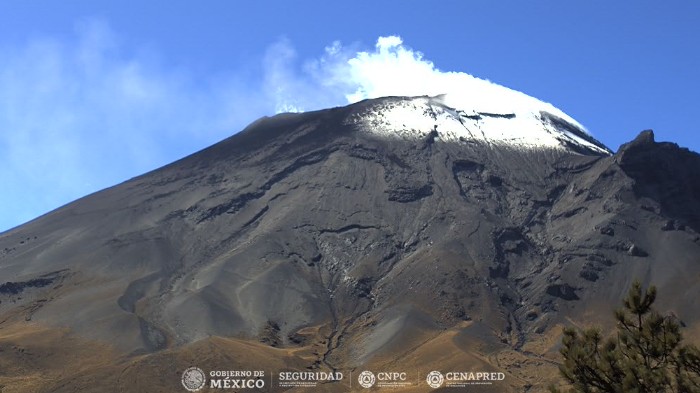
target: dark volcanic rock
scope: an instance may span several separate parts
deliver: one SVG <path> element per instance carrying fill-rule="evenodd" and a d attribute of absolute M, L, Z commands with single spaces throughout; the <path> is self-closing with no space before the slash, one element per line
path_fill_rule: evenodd
<path fill-rule="evenodd" d="M 615 233 L 613 228 L 609 226 L 605 226 L 600 229 L 600 233 L 606 235 L 610 236 L 614 236 Z"/>
<path fill-rule="evenodd" d="M 569 301 L 573 300 L 577 300 L 580 298 L 576 294 L 574 288 L 567 284 L 554 284 L 556 285 L 551 285 L 547 287 L 546 293 L 552 296 L 560 298 Z"/>
<path fill-rule="evenodd" d="M 645 257 L 648 256 L 648 253 L 640 248 L 640 247 L 634 244 L 632 244 L 627 251 L 628 255 L 633 256 L 641 257 Z"/>
<path fill-rule="evenodd" d="M 390 190 L 387 191 L 388 195 L 388 200 L 403 203 L 416 201 L 429 196 L 433 194 L 432 187 L 433 186 L 427 185 L 415 188 L 402 188 Z"/>
<path fill-rule="evenodd" d="M 6 282 L 0 285 L 0 295 L 16 295 L 28 290 L 35 288 L 41 288 L 46 287 L 54 283 L 65 275 L 66 271 L 62 270 L 45 274 L 39 277 L 27 280 L 28 281 L 12 282 Z"/>
<path fill-rule="evenodd" d="M 628 176 L 635 181 L 634 186 L 635 195 L 640 198 L 645 197 L 658 203 L 661 209 L 660 213 L 669 219 L 683 221 L 695 231 L 700 233 L 700 205 L 694 202 L 700 200 L 700 181 L 698 181 L 698 166 L 700 166 L 700 155 L 671 143 L 655 143 L 653 131 L 644 131 L 635 140 L 622 146 L 617 156 L 621 167 Z"/>
<path fill-rule="evenodd" d="M 18 294 L 26 289 L 31 288 L 39 288 L 44 287 L 51 284 L 54 281 L 51 279 L 40 278 L 22 282 L 7 282 L 1 285 L 0 286 L 0 294 Z"/>

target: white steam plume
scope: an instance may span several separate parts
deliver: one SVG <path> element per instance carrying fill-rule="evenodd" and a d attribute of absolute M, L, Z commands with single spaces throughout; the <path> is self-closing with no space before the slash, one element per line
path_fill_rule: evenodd
<path fill-rule="evenodd" d="M 538 112 L 544 110 L 567 120 L 583 128 L 579 123 L 552 105 L 522 93 L 463 72 L 445 72 L 438 69 L 431 61 L 424 58 L 422 53 L 406 47 L 399 36 L 379 37 L 373 51 L 355 51 L 344 48 L 338 41 L 326 48 L 325 53 L 320 59 L 306 62 L 301 72 L 296 74 L 290 71 L 290 63 L 283 64 L 276 60 L 274 70 L 268 77 L 280 91 L 273 95 L 277 101 L 277 111 L 301 111 L 357 102 L 364 99 L 388 96 L 429 96 L 446 95 L 444 101 L 448 105 L 468 111 L 499 113 Z M 287 42 L 281 42 L 269 58 L 290 60 L 293 51 Z M 289 78 L 280 78 L 281 74 Z"/>

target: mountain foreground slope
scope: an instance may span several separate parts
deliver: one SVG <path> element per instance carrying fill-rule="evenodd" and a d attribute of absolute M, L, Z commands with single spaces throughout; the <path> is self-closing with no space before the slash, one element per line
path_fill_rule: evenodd
<path fill-rule="evenodd" d="M 344 381 L 321 383 L 315 391 L 363 390 L 348 376 L 364 370 L 407 372 L 411 381 L 402 391 L 429 391 L 424 378 L 432 370 L 503 372 L 506 379 L 474 388 L 485 391 L 540 390 L 557 379 L 558 345 L 562 326 L 612 325 L 612 312 L 635 278 L 659 286 L 659 308 L 681 317 L 691 341 L 700 338 L 700 321 L 697 302 L 700 290 L 700 156 L 670 143 L 656 143 L 652 131 L 645 131 L 614 154 L 569 119 L 543 111 L 524 114 L 467 111 L 453 108 L 441 97 L 389 97 L 321 111 L 264 118 L 226 140 L 165 167 L 81 199 L 0 235 L 0 392 L 145 391 L 185 391 L 180 382 L 181 372 L 192 365 L 207 370 L 267 370 L 266 391 L 304 390 L 279 386 L 274 376 L 281 371 L 343 371 Z"/>

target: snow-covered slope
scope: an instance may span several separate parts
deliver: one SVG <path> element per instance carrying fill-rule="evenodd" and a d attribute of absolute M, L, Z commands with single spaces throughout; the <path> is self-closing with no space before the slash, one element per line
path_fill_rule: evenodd
<path fill-rule="evenodd" d="M 525 101 L 527 105 L 515 105 L 511 108 L 500 104 L 495 112 L 493 106 L 484 111 L 478 106 L 451 95 L 443 95 L 435 97 L 391 97 L 374 101 L 363 110 L 352 115 L 347 122 L 366 132 L 392 138 L 411 139 L 423 139 L 433 132 L 436 140 L 445 141 L 473 141 L 492 145 L 526 149 L 562 149 L 581 154 L 610 155 L 610 150 L 586 132 L 580 124 L 559 110 L 552 106 L 530 97 L 531 101 Z"/>

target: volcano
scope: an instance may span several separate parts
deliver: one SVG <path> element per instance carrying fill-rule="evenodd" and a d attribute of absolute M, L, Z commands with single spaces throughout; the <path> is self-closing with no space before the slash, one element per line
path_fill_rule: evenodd
<path fill-rule="evenodd" d="M 228 139 L 164 167 L 76 201 L 0 235 L 0 392 L 128 391 L 133 392 L 182 392 L 181 372 L 194 365 L 210 376 L 210 370 L 264 370 L 264 391 L 303 391 L 278 383 L 281 372 L 344 373 L 343 381 L 320 381 L 314 391 L 364 390 L 352 376 L 366 370 L 404 373 L 407 378 L 398 391 L 429 391 L 425 377 L 433 370 L 502 372 L 502 380 L 473 388 L 485 391 L 538 390 L 557 380 L 558 347 L 563 326 L 613 325 L 612 312 L 635 279 L 659 287 L 659 309 L 675 313 L 683 322 L 690 340 L 700 337 L 697 301 L 700 291 L 700 156 L 671 143 L 657 143 L 649 130 L 613 153 L 570 117 L 549 107 L 523 106 L 497 111 L 461 106 L 451 96 L 378 98 L 327 110 L 262 118 Z"/>

